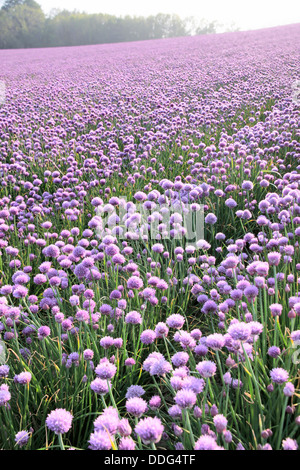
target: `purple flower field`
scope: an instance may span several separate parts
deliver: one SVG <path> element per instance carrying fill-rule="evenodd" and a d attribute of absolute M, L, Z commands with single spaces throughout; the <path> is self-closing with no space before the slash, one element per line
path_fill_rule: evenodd
<path fill-rule="evenodd" d="M 5 84 L 6 95 L 0 111 L 0 449 L 185 450 L 297 450 L 300 443 L 300 149 L 299 24 L 265 30 L 108 45 L 62 48 L 0 51 L 0 81 Z M 188 214 L 195 237 L 191 239 L 185 221 Z M 200 219 L 201 233 L 194 229 Z"/>

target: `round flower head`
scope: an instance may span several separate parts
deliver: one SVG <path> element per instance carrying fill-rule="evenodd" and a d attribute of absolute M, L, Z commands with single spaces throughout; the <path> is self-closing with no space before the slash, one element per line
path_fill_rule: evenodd
<path fill-rule="evenodd" d="M 171 359 L 175 367 L 181 367 L 185 365 L 189 360 L 189 354 L 185 352 L 179 352 L 175 354 L 174 354 Z"/>
<path fill-rule="evenodd" d="M 217 433 L 221 433 L 226 430 L 228 420 L 221 414 L 216 414 L 213 419 L 216 429 Z"/>
<path fill-rule="evenodd" d="M 116 409 L 112 407 L 107 407 L 109 408 L 105 408 L 104 412 L 94 421 L 94 425 L 95 431 L 104 430 L 108 432 L 112 435 L 116 433 L 118 429 L 119 421 L 118 413 Z"/>
<path fill-rule="evenodd" d="M 16 380 L 19 384 L 26 385 L 30 383 L 31 379 L 32 378 L 31 373 L 27 372 L 23 372 L 16 376 Z"/>
<path fill-rule="evenodd" d="M 143 331 L 140 337 L 141 342 L 144 344 L 150 344 L 154 342 L 156 338 L 156 334 L 153 330 L 149 329 Z"/>
<path fill-rule="evenodd" d="M 0 378 L 3 378 L 8 377 L 9 371 L 10 369 L 8 365 L 0 365 Z M 1 353 L 1 349 L 0 347 L 0 351 Z"/>
<path fill-rule="evenodd" d="M 181 408 L 183 409 L 188 408 L 192 408 L 195 404 L 197 399 L 196 395 L 192 390 L 188 389 L 183 389 L 185 390 L 180 390 L 176 393 L 175 400 L 176 404 Z"/>
<path fill-rule="evenodd" d="M 297 342 L 300 341 L 300 330 L 296 330 L 291 333 L 291 337 L 292 341 L 296 342 L 297 340 Z"/>
<path fill-rule="evenodd" d="M 43 326 L 38 329 L 38 334 L 39 338 L 45 338 L 50 335 L 51 331 L 49 327 L 47 326 Z"/>
<path fill-rule="evenodd" d="M 288 381 L 289 375 L 287 371 L 285 369 L 281 368 L 273 368 L 270 372 L 270 376 L 272 381 L 278 384 L 282 384 Z"/>
<path fill-rule="evenodd" d="M 155 376 L 153 375 L 163 376 L 168 373 L 172 370 L 172 367 L 170 363 L 163 358 L 155 361 L 153 363 L 150 367 L 150 375 Z"/>
<path fill-rule="evenodd" d="M 268 355 L 273 358 L 277 358 L 281 353 L 281 351 L 279 347 L 275 346 L 271 346 L 268 350 Z"/>
<path fill-rule="evenodd" d="M 155 329 L 156 337 L 158 338 L 162 338 L 167 336 L 169 331 L 169 330 L 166 324 L 162 322 L 160 322 L 156 325 Z"/>
<path fill-rule="evenodd" d="M 47 282 L 47 277 L 43 274 L 37 274 L 34 278 L 33 280 L 36 285 L 41 285 Z"/>
<path fill-rule="evenodd" d="M 282 312 L 283 306 L 281 304 L 275 303 L 276 304 L 271 304 L 269 307 L 272 315 L 273 317 L 280 316 Z"/>
<path fill-rule="evenodd" d="M 28 442 L 30 435 L 27 431 L 19 431 L 15 436 L 15 441 L 18 446 L 21 447 L 25 446 Z"/>
<path fill-rule="evenodd" d="M 128 419 L 124 418 L 123 417 L 120 421 L 119 419 L 118 427 L 118 431 L 122 437 L 127 436 L 131 435 L 132 429 L 129 423 Z"/>
<path fill-rule="evenodd" d="M 49 246 L 45 248 L 45 256 L 50 257 L 57 258 L 59 256 L 60 252 L 59 248 L 55 245 L 49 245 Z"/>
<path fill-rule="evenodd" d="M 214 213 L 209 213 L 205 218 L 205 223 L 212 225 L 213 225 L 217 222 L 217 218 Z"/>
<path fill-rule="evenodd" d="M 90 386 L 92 390 L 96 393 L 100 395 L 104 395 L 109 392 L 109 385 L 107 382 L 107 380 L 103 380 L 99 378 L 97 378 L 91 382 Z"/>
<path fill-rule="evenodd" d="M 227 269 L 233 269 L 237 267 L 240 261 L 238 257 L 233 255 L 231 255 L 222 262 L 222 263 L 226 270 Z"/>
<path fill-rule="evenodd" d="M 295 388 L 294 385 L 290 382 L 288 382 L 283 389 L 283 391 L 284 395 L 288 397 L 292 397 L 293 396 L 295 392 Z"/>
<path fill-rule="evenodd" d="M 125 366 L 131 367 L 135 365 L 136 361 L 132 358 L 127 358 L 124 362 Z"/>
<path fill-rule="evenodd" d="M 281 254 L 277 252 L 270 252 L 272 253 L 268 253 L 268 260 L 270 265 L 273 266 L 278 266 L 281 258 Z"/>
<path fill-rule="evenodd" d="M 125 317 L 125 322 L 128 324 L 141 324 L 142 322 L 142 317 L 140 313 L 136 311 L 131 311 L 127 313 Z"/>
<path fill-rule="evenodd" d="M 244 291 L 244 295 L 246 296 L 248 300 L 252 300 L 256 298 L 258 294 L 258 288 L 254 285 L 249 285 L 251 286 L 247 286 Z"/>
<path fill-rule="evenodd" d="M 222 349 L 225 344 L 225 340 L 223 335 L 216 333 L 208 336 L 207 336 L 205 345 L 210 348 L 215 350 Z"/>
<path fill-rule="evenodd" d="M 4 384 L 0 386 L 0 406 L 7 406 L 7 405 L 11 398 L 11 394 L 10 394 L 8 386 L 5 384 Z"/>
<path fill-rule="evenodd" d="M 216 303 L 212 300 L 207 300 L 204 304 L 201 310 L 204 314 L 214 313 L 216 312 L 218 307 Z"/>
<path fill-rule="evenodd" d="M 137 385 L 133 385 L 129 387 L 128 387 L 126 395 L 126 399 L 132 398 L 135 397 L 140 397 L 144 395 L 145 394 L 145 390 L 141 386 Z"/>
<path fill-rule="evenodd" d="M 106 361 L 101 363 L 96 367 L 95 372 L 98 377 L 105 380 L 113 378 L 116 373 L 117 369 L 117 367 L 109 362 Z"/>
<path fill-rule="evenodd" d="M 94 355 L 94 353 L 91 349 L 87 349 L 83 351 L 83 355 L 84 359 L 85 360 L 89 361 L 93 359 Z"/>
<path fill-rule="evenodd" d="M 172 315 L 168 317 L 166 321 L 167 325 L 171 328 L 180 329 L 182 328 L 185 322 L 185 318 L 182 315 L 178 314 L 172 314 Z"/>
<path fill-rule="evenodd" d="M 46 424 L 48 428 L 56 434 L 63 434 L 69 431 L 71 427 L 72 423 L 73 417 L 71 413 L 64 409 L 57 409 L 52 411 L 51 411 L 46 420 Z"/>
<path fill-rule="evenodd" d="M 160 419 L 156 417 L 147 417 L 142 420 L 136 425 L 135 430 L 136 434 L 140 437 L 142 441 L 145 445 L 149 445 L 151 443 L 158 443 L 161 439 L 164 430 L 164 426 L 162 424 Z"/>
<path fill-rule="evenodd" d="M 246 190 L 248 191 L 253 189 L 253 183 L 250 181 L 243 181 L 242 185 L 242 189 Z"/>
<path fill-rule="evenodd" d="M 251 321 L 250 320 L 249 325 L 251 328 L 251 334 L 252 336 L 256 336 L 260 334 L 263 330 L 264 326 L 259 322 L 253 321 Z"/>
<path fill-rule="evenodd" d="M 90 435 L 89 444 L 89 449 L 94 450 L 110 450 L 112 447 L 112 439 L 106 430 L 100 430 L 96 431 Z"/>
<path fill-rule="evenodd" d="M 195 445 L 194 449 L 197 450 L 221 450 L 224 449 L 218 446 L 216 441 L 212 436 L 208 435 L 202 435 L 198 440 Z"/>
<path fill-rule="evenodd" d="M 131 414 L 136 417 L 139 417 L 147 411 L 147 402 L 141 398 L 139 397 L 132 397 L 127 400 L 126 404 L 126 408 L 128 413 Z"/>
<path fill-rule="evenodd" d="M 216 365 L 214 362 L 210 361 L 204 361 L 197 364 L 196 368 L 200 375 L 204 378 L 208 378 L 214 376 L 216 372 Z"/>
<path fill-rule="evenodd" d="M 127 437 L 122 437 L 120 440 L 118 449 L 121 450 L 126 451 L 126 450 L 130 451 L 131 450 L 135 450 L 135 442 L 131 439 L 133 438 Z"/>
<path fill-rule="evenodd" d="M 227 332 L 232 338 L 233 339 L 239 341 L 247 341 L 251 334 L 251 327 L 249 324 L 242 322 L 238 322 L 231 325 L 230 325 L 227 331 Z"/>
<path fill-rule="evenodd" d="M 104 349 L 108 349 L 108 348 L 113 346 L 114 344 L 114 338 L 113 338 L 109 336 L 104 336 L 100 341 L 100 346 L 104 348 Z"/>
<path fill-rule="evenodd" d="M 162 244 L 156 243 L 158 244 L 154 244 L 152 247 L 152 250 L 156 253 L 162 253 L 164 250 L 164 246 Z"/>
<path fill-rule="evenodd" d="M 196 394 L 198 394 L 202 392 L 205 384 L 204 380 L 202 379 L 197 378 L 193 376 L 189 376 L 182 380 L 182 389 L 187 390 L 185 389 L 189 389 L 191 390 Z"/>
<path fill-rule="evenodd" d="M 283 450 L 298 450 L 298 446 L 297 441 L 290 438 L 286 438 L 286 439 L 282 441 L 282 444 Z"/>
<path fill-rule="evenodd" d="M 136 276 L 133 276 L 128 279 L 127 284 L 128 289 L 141 289 L 143 287 L 143 283 L 142 279 Z"/>
<path fill-rule="evenodd" d="M 149 406 L 151 410 L 155 410 L 159 408 L 161 405 L 161 400 L 160 396 L 156 395 L 152 397 L 149 402 Z"/>

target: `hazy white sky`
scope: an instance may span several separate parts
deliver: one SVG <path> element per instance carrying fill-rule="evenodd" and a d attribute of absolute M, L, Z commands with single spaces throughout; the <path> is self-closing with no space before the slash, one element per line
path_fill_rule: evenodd
<path fill-rule="evenodd" d="M 141 15 L 145 16 L 160 13 L 176 13 L 183 17 L 188 16 L 193 16 L 210 20 L 216 20 L 220 22 L 228 24 L 234 22 L 241 30 L 249 29 L 253 29 L 300 22 L 300 12 L 299 1 L 295 0 L 210 0 L 203 1 L 199 0 L 112 0 L 105 1 L 99 0 L 84 0 L 84 2 L 77 0 L 37 0 L 47 14 L 53 8 L 84 11 L 91 13 L 108 13 L 116 15 Z"/>

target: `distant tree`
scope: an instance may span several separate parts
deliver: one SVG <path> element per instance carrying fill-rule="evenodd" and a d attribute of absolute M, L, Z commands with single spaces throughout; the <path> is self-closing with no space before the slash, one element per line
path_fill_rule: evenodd
<path fill-rule="evenodd" d="M 21 5 L 23 4 L 23 0 L 5 0 L 1 9 L 1 10 L 6 11 L 7 11 L 17 6 L 17 5 Z"/>
<path fill-rule="evenodd" d="M 40 10 L 41 10 L 41 6 L 34 0 L 24 0 L 23 3 L 23 4 L 29 6 L 27 7 L 34 8 Z"/>
<path fill-rule="evenodd" d="M 200 24 L 197 26 L 196 31 L 196 35 L 209 34 L 215 33 L 217 32 L 218 24 L 216 21 L 208 22 L 207 22 L 204 20 L 202 20 Z"/>
<path fill-rule="evenodd" d="M 35 1 L 31 7 L 26 3 L 24 2 L 14 6 L 6 10 L 1 9 L 0 14 L 0 48 L 36 47 L 36 45 L 42 42 L 42 34 L 45 18 L 44 14 L 40 6 Z"/>
<path fill-rule="evenodd" d="M 176 15 L 162 13 L 148 17 L 130 16 L 118 17 L 106 14 L 87 14 L 76 11 L 60 10 L 54 9 L 46 18 L 38 2 L 34 0 L 5 0 L 0 11 L 0 48 L 42 47 L 57 46 L 69 46 L 143 40 L 183 36 L 197 34 L 206 34 L 216 32 L 218 26 L 217 22 L 198 22 L 192 18 L 183 19 Z"/>

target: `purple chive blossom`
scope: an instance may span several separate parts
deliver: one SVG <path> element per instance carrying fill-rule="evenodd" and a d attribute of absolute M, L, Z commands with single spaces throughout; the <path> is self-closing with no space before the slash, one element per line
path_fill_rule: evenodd
<path fill-rule="evenodd" d="M 109 362 L 105 362 L 101 363 L 96 367 L 95 372 L 98 377 L 103 380 L 108 380 L 113 378 L 116 373 L 117 369 L 117 367 Z"/>
<path fill-rule="evenodd" d="M 216 428 L 217 433 L 221 433 L 226 430 L 228 420 L 221 414 L 218 414 L 214 416 L 213 421 Z"/>
<path fill-rule="evenodd" d="M 251 334 L 251 327 L 249 324 L 241 322 L 237 322 L 239 323 L 234 323 L 228 327 L 227 333 L 235 340 L 242 341 L 247 341 Z"/>
<path fill-rule="evenodd" d="M 124 362 L 125 366 L 131 367 L 135 365 L 136 361 L 132 358 L 127 358 Z"/>
<path fill-rule="evenodd" d="M 283 389 L 283 391 L 284 395 L 288 397 L 292 397 L 293 396 L 295 392 L 295 388 L 294 385 L 290 382 L 288 382 Z"/>
<path fill-rule="evenodd" d="M 278 266 L 281 258 L 281 254 L 277 252 L 270 252 L 272 253 L 268 253 L 268 260 L 270 265 L 273 266 Z"/>
<path fill-rule="evenodd" d="M 200 375 L 204 378 L 209 378 L 214 376 L 216 372 L 216 365 L 214 362 L 210 361 L 204 361 L 197 364 L 196 368 Z"/>
<path fill-rule="evenodd" d="M 257 296 L 259 292 L 257 287 L 253 285 L 249 285 L 251 286 L 247 286 L 244 291 L 244 294 L 249 301 L 254 300 Z"/>
<path fill-rule="evenodd" d="M 135 431 L 145 445 L 149 445 L 151 443 L 158 443 L 161 439 L 164 430 L 164 426 L 162 424 L 160 419 L 156 417 L 148 417 L 139 421 L 135 428 Z"/>
<path fill-rule="evenodd" d="M 283 306 L 281 304 L 275 303 L 276 304 L 271 304 L 269 307 L 272 315 L 273 317 L 280 316 L 282 312 Z"/>
<path fill-rule="evenodd" d="M 205 223 L 210 225 L 214 225 L 217 221 L 217 217 L 213 213 L 209 213 L 205 218 Z"/>
<path fill-rule="evenodd" d="M 30 434 L 26 431 L 19 431 L 15 436 L 15 441 L 18 446 L 21 447 L 25 446 L 28 442 L 30 437 Z"/>
<path fill-rule="evenodd" d="M 132 397 L 127 400 L 126 405 L 126 409 L 128 413 L 134 415 L 132 416 L 138 417 L 142 416 L 147 410 L 147 402 L 141 398 L 139 397 Z"/>
<path fill-rule="evenodd" d="M 141 324 L 142 322 L 142 317 L 140 313 L 136 311 L 131 311 L 127 313 L 125 317 L 125 322 L 128 324 Z"/>
<path fill-rule="evenodd" d="M 198 440 L 195 445 L 194 449 L 197 450 L 221 450 L 222 448 L 218 446 L 216 440 L 212 437 L 208 435 L 202 435 Z"/>
<path fill-rule="evenodd" d="M 290 438 L 286 438 L 286 439 L 282 441 L 282 446 L 283 450 L 298 450 L 298 445 L 296 440 Z"/>
<path fill-rule="evenodd" d="M 167 336 L 169 331 L 169 330 L 166 324 L 162 322 L 160 322 L 156 325 L 155 329 L 155 333 L 157 338 L 162 338 Z"/>
<path fill-rule="evenodd" d="M 46 423 L 47 427 L 56 434 L 62 434 L 67 433 L 70 429 L 72 425 L 72 423 L 73 417 L 71 413 L 64 409 L 57 409 L 52 411 L 51 411 L 49 415 L 47 416 Z"/>
<path fill-rule="evenodd" d="M 94 421 L 94 427 L 95 431 L 105 430 L 111 434 L 112 435 L 114 435 L 118 430 L 119 420 L 118 413 L 116 409 L 112 407 L 109 407 L 104 409 L 103 413 Z"/>
<path fill-rule="evenodd" d="M 177 329 L 181 329 L 183 326 L 185 322 L 185 318 L 182 315 L 178 314 L 172 314 L 172 315 L 168 317 L 166 321 L 167 325 L 171 328 Z"/>
<path fill-rule="evenodd" d="M 129 423 L 128 419 L 124 418 L 123 417 L 120 421 L 119 419 L 118 427 L 118 431 L 122 437 L 131 435 L 132 431 L 132 429 Z"/>
<path fill-rule="evenodd" d="M 127 399 L 135 397 L 140 397 L 144 395 L 145 394 L 145 390 L 141 386 L 137 385 L 133 385 L 129 387 L 128 388 L 125 396 Z"/>
<path fill-rule="evenodd" d="M 222 349 L 225 344 L 225 340 L 223 336 L 223 335 L 216 333 L 214 334 L 212 334 L 206 337 L 206 346 L 210 348 L 215 350 Z"/>
<path fill-rule="evenodd" d="M 8 365 L 0 365 L 0 378 L 4 378 L 8 377 L 10 369 Z"/>
<path fill-rule="evenodd" d="M 47 326 L 43 326 L 38 329 L 38 335 L 40 339 L 45 338 L 50 335 L 51 331 L 49 327 Z"/>
<path fill-rule="evenodd" d="M 170 363 L 163 358 L 153 362 L 155 363 L 153 363 L 151 366 L 149 371 L 152 376 L 158 375 L 159 376 L 163 376 L 168 373 L 172 370 L 172 367 Z"/>
<path fill-rule="evenodd" d="M 273 358 L 277 358 L 281 353 L 281 351 L 279 347 L 275 346 L 271 346 L 268 350 L 268 355 Z"/>
<path fill-rule="evenodd" d="M 179 352 L 175 354 L 174 354 L 171 359 L 175 367 L 181 367 L 185 365 L 189 361 L 189 357 L 188 353 L 184 352 Z"/>
<path fill-rule="evenodd" d="M 118 448 L 120 450 L 127 451 L 125 450 L 130 451 L 135 450 L 136 446 L 135 442 L 133 441 L 131 437 L 122 437 L 120 440 Z"/>
<path fill-rule="evenodd" d="M 104 395 L 109 392 L 109 383 L 105 380 L 98 378 L 97 378 L 91 382 L 90 386 L 93 391 L 97 394 L 100 395 Z"/>
<path fill-rule="evenodd" d="M 159 408 L 161 405 L 161 400 L 160 396 L 156 395 L 152 397 L 149 402 L 149 406 L 151 410 L 155 410 Z"/>
<path fill-rule="evenodd" d="M 4 384 L 0 386 L 0 406 L 7 406 L 7 405 L 11 398 L 11 395 L 9 391 L 9 387 L 5 384 Z"/>
<path fill-rule="evenodd" d="M 146 345 L 150 344 L 154 342 L 156 338 L 156 333 L 152 330 L 148 329 L 143 331 L 140 337 L 141 342 Z"/>
<path fill-rule="evenodd" d="M 197 398 L 195 393 L 191 390 L 187 389 L 188 390 L 179 390 L 176 394 L 175 398 L 175 402 L 179 407 L 183 409 L 187 408 L 191 408 L 195 405 Z"/>
<path fill-rule="evenodd" d="M 100 346 L 104 348 L 105 349 L 107 349 L 113 346 L 114 344 L 114 338 L 113 338 L 109 336 L 105 336 L 107 337 L 103 337 L 100 341 Z"/>
<path fill-rule="evenodd" d="M 112 439 L 109 434 L 106 430 L 99 430 L 101 431 L 96 431 L 90 435 L 89 444 L 89 449 L 96 451 L 97 450 L 110 450 L 112 447 L 113 442 Z"/>
<path fill-rule="evenodd" d="M 15 377 L 16 381 L 20 384 L 24 385 L 28 385 L 30 382 L 32 377 L 31 373 L 27 372 L 23 372 L 21 373 Z"/>
<path fill-rule="evenodd" d="M 270 371 L 270 375 L 271 379 L 274 383 L 281 384 L 282 384 L 288 381 L 289 375 L 287 371 L 285 369 L 281 368 L 274 368 Z"/>
<path fill-rule="evenodd" d="M 127 284 L 128 289 L 141 289 L 143 287 L 143 283 L 142 279 L 136 276 L 132 276 L 132 277 L 128 279 Z"/>

